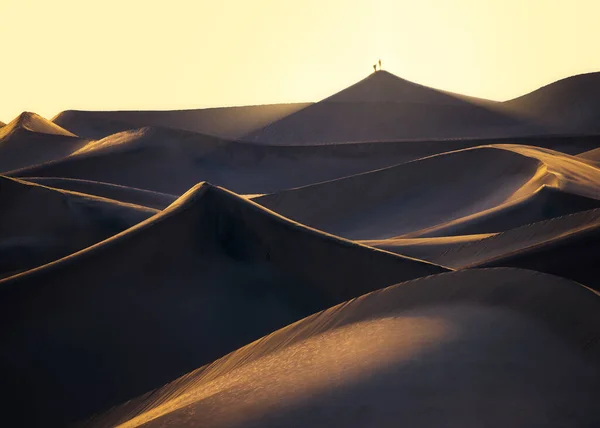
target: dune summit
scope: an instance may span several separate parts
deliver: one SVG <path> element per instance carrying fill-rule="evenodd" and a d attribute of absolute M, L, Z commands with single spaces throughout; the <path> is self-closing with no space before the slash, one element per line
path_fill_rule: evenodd
<path fill-rule="evenodd" d="M 170 111 L 64 111 L 50 121 L 28 111 L 0 129 L 0 377 L 4 391 L 0 425 L 14 427 L 305 427 L 600 427 L 600 155 L 598 72 L 565 79 L 508 102 L 494 102 L 427 87 L 379 70 L 359 82 L 315 103 L 287 104 Z"/>

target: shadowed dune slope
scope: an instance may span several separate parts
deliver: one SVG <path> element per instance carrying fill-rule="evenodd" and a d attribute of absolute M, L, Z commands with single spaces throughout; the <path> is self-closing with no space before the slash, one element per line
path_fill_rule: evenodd
<path fill-rule="evenodd" d="M 24 112 L 7 125 L 0 129 L 0 172 L 38 164 L 66 156 L 84 144 L 85 141 L 34 113 Z"/>
<path fill-rule="evenodd" d="M 342 142 L 385 141 L 397 140 L 472 137 L 511 136 L 522 134 L 518 129 L 524 129 L 525 123 L 508 114 L 493 110 L 494 102 L 471 98 L 426 87 L 400 78 L 384 71 L 379 71 L 334 95 L 245 136 L 243 140 L 280 145 L 295 145 Z"/>
<path fill-rule="evenodd" d="M 592 132 L 600 132 L 600 73 L 596 72 L 569 77 L 550 84 L 523 96 L 502 103 L 503 107 L 518 114 L 534 118 L 539 122 L 543 124 L 545 128 L 553 131 L 583 133 Z"/>
<path fill-rule="evenodd" d="M 596 162 L 600 162 L 600 148 L 590 150 L 583 153 L 578 154 L 578 157 L 580 157 L 584 159 L 589 160 Z"/>
<path fill-rule="evenodd" d="M 200 183 L 161 213 L 114 237 L 59 261 L 0 282 L 0 321 L 4 327 L 0 333 L 0 374 L 11 393 L 5 419 L 21 418 L 25 425 L 61 426 L 134 397 L 213 360 L 297 319 L 362 294 L 401 281 L 448 270 L 439 266 L 377 250 L 313 230 L 288 220 L 228 191 Z"/>
<path fill-rule="evenodd" d="M 148 208 L 66 191 L 59 190 L 0 176 L 0 276 L 5 276 L 36 267 L 80 250 L 114 235 L 154 215 L 157 211 Z"/>
<path fill-rule="evenodd" d="M 536 186 L 542 164 L 536 160 L 518 155 L 512 152 L 489 147 L 447 153 L 372 172 L 259 197 L 255 201 L 274 211 L 307 225 L 352 239 L 378 239 L 396 236 L 421 229 L 426 225 L 436 225 L 499 205 L 509 199 L 524 187 Z"/>
<path fill-rule="evenodd" d="M 190 132 L 158 128 L 142 128 L 112 135 L 103 139 L 90 142 L 79 150 L 77 154 L 64 159 L 38 166 L 11 172 L 10 175 L 22 177 L 61 177 L 103 182 L 179 195 L 200 181 L 207 180 L 242 194 L 261 194 L 338 178 L 409 161 L 436 153 L 468 147 L 474 143 L 465 141 L 447 142 L 372 143 L 361 144 L 302 147 L 276 147 L 233 142 Z"/>
<path fill-rule="evenodd" d="M 292 113 L 304 108 L 311 103 L 290 103 L 253 106 L 231 107 L 185 110 L 161 111 L 82 111 L 70 110 L 59 113 L 53 120 L 53 122 L 80 135 L 93 139 L 105 137 L 113 133 L 135 128 L 154 126 L 166 127 L 213 135 L 229 139 L 236 139 Z"/>
<path fill-rule="evenodd" d="M 430 228 L 421 230 L 401 236 L 407 238 L 422 238 L 497 233 L 524 225 L 578 212 L 600 207 L 600 200 L 572 194 L 543 184 L 537 191 L 520 199 L 502 204 L 496 207 Z"/>
<path fill-rule="evenodd" d="M 94 181 L 73 179 L 56 177 L 23 177 L 22 180 L 47 186 L 54 188 L 73 191 L 82 193 L 111 199 L 157 209 L 163 209 L 176 200 L 177 196 L 169 194 L 156 192 L 129 187 Z"/>
<path fill-rule="evenodd" d="M 272 194 L 256 198 L 256 202 L 297 221 L 331 233 L 353 239 L 382 239 L 392 237 L 442 236 L 446 234 L 472 234 L 496 232 L 505 229 L 490 230 L 484 226 L 458 229 L 443 233 L 444 229 L 464 222 L 491 218 L 512 227 L 598 206 L 596 200 L 600 186 L 600 171 L 575 157 L 539 148 L 511 145 L 495 145 L 451 152 L 372 172 Z M 557 198 L 568 205 L 555 204 L 552 198 Z M 489 214 L 500 213 L 496 217 Z"/>
<path fill-rule="evenodd" d="M 430 427 L 447 426 L 494 426 L 593 426 L 600 421 L 600 412 L 596 400 L 600 387 L 600 296 L 578 284 L 564 279 L 531 271 L 501 268 L 463 271 L 426 277 L 373 292 L 304 319 L 250 344 L 147 395 L 89 421 L 87 426 L 160 427 L 296 427 L 319 426 L 346 427 L 397 427 L 399 421 L 408 426 Z"/>
<path fill-rule="evenodd" d="M 497 239 L 481 241 L 475 249 L 468 248 L 457 254 L 441 258 L 449 261 L 453 258 L 460 260 L 464 263 L 468 261 L 473 262 L 467 267 L 489 267 L 500 266 L 521 267 L 557 275 L 574 280 L 600 291 L 600 267 L 598 263 L 598 255 L 600 251 L 600 223 L 598 219 L 598 210 L 594 210 L 584 216 L 572 218 L 554 219 L 540 225 L 535 224 L 531 226 L 531 230 L 525 229 L 507 232 L 508 236 L 499 235 Z M 477 257 L 466 258 L 475 251 L 479 250 L 484 252 Z M 509 252 L 510 246 L 514 247 L 521 243 L 521 248 Z M 571 229 L 563 230 L 570 225 Z M 504 246 L 504 251 L 498 251 Z"/>
<path fill-rule="evenodd" d="M 375 241 L 361 241 L 362 243 L 396 253 L 430 261 L 434 263 L 461 269 L 478 265 L 495 260 L 504 260 L 505 257 L 515 255 L 536 248 L 541 248 L 554 242 L 575 236 L 582 236 L 594 231 L 600 226 L 600 209 L 593 209 L 529 224 L 495 234 L 467 235 L 427 238 L 397 238 Z M 565 261 L 571 265 L 570 257 L 565 257 Z M 565 275 L 573 280 L 573 276 Z M 585 257 L 580 260 L 585 263 Z M 558 265 L 563 264 L 559 260 Z"/>

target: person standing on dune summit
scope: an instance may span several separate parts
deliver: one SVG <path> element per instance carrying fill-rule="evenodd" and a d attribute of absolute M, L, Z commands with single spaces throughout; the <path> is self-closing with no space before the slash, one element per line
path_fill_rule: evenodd
<path fill-rule="evenodd" d="M 382 63 L 380 58 L 378 62 L 380 71 L 381 71 L 382 67 Z"/>
<path fill-rule="evenodd" d="M 375 65 L 377 64 L 373 65 L 374 71 L 375 73 L 377 71 L 377 67 L 376 69 L 377 65 Z"/>

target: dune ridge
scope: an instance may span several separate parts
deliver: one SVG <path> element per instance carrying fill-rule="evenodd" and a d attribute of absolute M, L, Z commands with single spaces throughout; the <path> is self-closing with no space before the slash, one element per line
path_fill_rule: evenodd
<path fill-rule="evenodd" d="M 256 404 L 242 405 L 243 397 L 254 390 L 244 384 L 257 377 L 248 373 L 260 373 L 261 365 L 285 366 L 291 357 L 285 350 L 306 348 L 312 339 L 324 337 L 335 341 L 330 333 L 354 326 L 356 336 L 372 322 L 417 315 L 423 323 L 421 335 L 427 335 L 425 314 L 444 314 L 444 308 L 457 306 L 469 314 L 470 307 L 484 307 L 490 312 L 519 313 L 528 317 L 521 320 L 521 328 L 532 322 L 551 331 L 571 347 L 572 352 L 585 356 L 593 369 L 585 374 L 593 381 L 579 386 L 560 384 L 570 392 L 558 388 L 553 392 L 561 394 L 564 407 L 578 406 L 567 397 L 572 393 L 585 397 L 586 387 L 597 389 L 599 384 L 598 358 L 600 354 L 597 326 L 600 321 L 600 296 L 576 283 L 549 275 L 518 269 L 496 268 L 470 270 L 429 276 L 375 291 L 306 318 L 260 339 L 151 393 L 111 410 L 105 414 L 87 421 L 81 426 L 165 426 L 174 422 L 181 426 L 272 426 L 283 423 L 295 425 L 293 417 L 300 417 L 304 423 L 325 423 L 324 417 L 334 410 L 328 407 L 338 405 L 333 391 L 323 397 L 320 407 L 328 411 L 307 412 L 311 405 L 300 400 L 298 412 L 293 413 L 281 402 L 262 408 Z M 447 379 L 440 373 L 441 382 L 429 382 L 427 377 L 421 379 L 425 397 L 440 387 L 442 400 L 432 405 L 441 413 L 436 420 L 446 420 L 451 413 L 453 421 L 473 421 L 472 412 L 459 411 L 461 400 L 477 400 L 477 388 L 464 384 L 469 392 L 455 400 L 456 394 L 443 384 Z M 378 410 L 388 413 L 387 420 L 380 420 L 381 426 L 393 426 L 398 416 L 413 423 L 425 422 L 418 399 L 407 404 L 396 400 L 398 408 Z M 530 354 L 523 352 L 514 363 L 518 370 L 495 371 L 495 376 L 516 376 L 515 385 L 524 381 L 518 378 L 524 359 L 548 367 L 557 363 L 556 372 L 563 362 L 554 353 L 558 350 L 548 347 L 543 360 L 553 361 L 550 365 L 536 360 L 535 353 L 545 354 L 542 349 Z M 316 370 L 327 386 L 309 385 L 308 395 L 318 393 L 321 388 L 347 389 L 352 387 L 325 375 L 327 368 L 318 366 L 317 357 L 314 363 L 303 370 Z M 475 416 L 478 422 L 502 427 L 504 407 L 497 406 L 488 414 Z M 237 390 L 239 402 L 231 401 L 227 416 L 209 408 L 227 396 L 229 388 Z M 357 389 L 367 389 L 373 384 L 377 400 L 387 402 L 377 388 L 377 382 L 382 383 L 384 391 L 387 383 L 370 376 L 359 382 Z M 363 421 L 352 413 L 346 417 L 336 411 L 337 422 L 348 426 L 362 426 Z M 596 420 L 600 415 L 589 401 L 581 402 L 580 411 L 585 411 L 584 421 Z M 346 398 L 353 409 L 369 400 L 370 394 L 355 394 Z M 540 414 L 525 412 L 516 417 L 524 425 L 540 418 Z M 469 358 L 482 362 L 490 358 L 484 349 L 476 349 Z M 410 373 L 391 371 L 392 382 L 402 382 L 403 377 L 410 377 Z M 286 401 L 294 402 L 293 396 L 301 396 L 303 382 L 298 380 L 296 389 Z M 552 407 L 552 395 L 540 390 L 540 400 Z M 449 350 L 433 361 L 438 365 L 453 357 Z M 399 366 L 410 365 L 400 354 L 393 364 Z M 375 347 L 375 352 L 385 352 L 385 341 Z M 263 392 L 248 403 L 265 401 Z M 416 365 L 411 369 L 422 374 L 427 368 Z M 546 420 L 552 425 L 560 426 L 564 421 Z M 459 372 L 458 366 L 452 364 L 446 370 Z M 346 368 L 347 376 L 358 377 L 350 369 Z M 276 386 L 264 386 L 268 391 L 278 391 Z M 503 386 L 511 390 L 516 386 L 508 382 Z M 458 314 L 450 314 L 447 321 L 458 318 Z M 328 347 L 322 345 L 318 348 L 326 352 Z M 460 346 L 468 346 L 468 341 L 462 341 Z M 282 418 L 272 418 L 279 413 L 283 413 Z M 473 370 L 472 366 L 466 366 L 465 371 Z M 444 406 L 448 399 L 454 404 Z M 348 351 L 359 353 L 358 348 Z M 382 371 L 386 362 L 381 360 Z"/>
<path fill-rule="evenodd" d="M 544 149 L 511 145 L 495 145 L 478 147 L 440 154 L 392 167 L 295 189 L 287 190 L 257 198 L 256 202 L 304 224 L 352 239 L 373 240 L 396 237 L 422 237 L 499 232 L 488 227 L 502 221 L 512 227 L 545 219 L 549 215 L 560 215 L 596 207 L 600 185 L 600 170 L 573 157 Z M 552 200 L 556 198 L 577 203 L 564 207 Z M 477 184 L 472 183 L 476 176 Z M 466 224 L 461 228 L 455 225 Z"/>
<path fill-rule="evenodd" d="M 158 211 L 137 205 L 129 204 L 69 191 L 60 190 L 11 178 L 0 176 L 0 201 L 2 209 L 0 211 L 0 277 L 5 276 L 36 267 L 60 258 L 110 237 L 154 215 Z M 43 207 L 43 211 L 39 211 L 39 203 Z"/>
<path fill-rule="evenodd" d="M 287 104 L 270 104 L 254 106 L 226 107 L 185 110 L 149 111 L 85 111 L 71 110 L 63 111 L 53 118 L 53 122 L 65 128 L 92 139 L 103 138 L 110 134 L 136 128 L 152 126 L 160 126 L 211 135 L 229 139 L 236 139 L 254 130 L 310 105 L 310 103 L 291 103 Z"/>
<path fill-rule="evenodd" d="M 8 374 L 6 381 L 13 392 L 10 407 L 20 415 L 24 406 L 30 409 L 31 424 L 62 425 L 131 398 L 211 361 L 275 329 L 322 309 L 372 290 L 407 279 L 447 271 L 443 267 L 371 248 L 316 231 L 288 220 L 228 191 L 200 183 L 160 213 L 133 227 L 91 247 L 52 263 L 0 281 L 0 320 L 6 328 L 0 335 L 0 371 Z M 34 380 L 37 388 L 33 391 L 23 386 Z M 34 343 L 38 352 L 32 355 L 28 350 Z M 94 399 L 86 394 L 92 384 Z M 188 334 L 194 334 L 195 341 L 189 342 Z M 79 374 L 82 369 L 87 373 L 84 380 Z M 42 362 L 34 355 L 45 355 Z"/>
<path fill-rule="evenodd" d="M 24 112 L 7 125 L 0 128 L 0 172 L 5 172 L 10 170 L 38 164 L 67 156 L 86 142 L 82 139 L 49 121 L 34 113 Z"/>

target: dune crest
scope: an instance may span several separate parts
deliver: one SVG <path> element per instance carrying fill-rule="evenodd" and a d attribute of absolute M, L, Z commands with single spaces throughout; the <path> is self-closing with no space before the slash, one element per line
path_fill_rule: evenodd
<path fill-rule="evenodd" d="M 600 296 L 573 282 L 556 277 L 518 269 L 483 269 L 435 275 L 376 291 L 302 320 L 250 344 L 155 391 L 87 422 L 83 426 L 207 426 L 220 427 L 321 426 L 333 424 L 358 427 L 369 421 L 381 426 L 397 426 L 398 418 L 420 426 L 435 426 L 449 420 L 465 426 L 474 423 L 502 427 L 506 424 L 560 426 L 567 421 L 575 424 L 597 419 L 600 415 L 588 395 L 600 387 L 600 372 L 597 362 L 600 351 L 596 338 L 600 314 Z M 485 413 L 476 413 L 466 410 L 474 404 L 487 408 Z M 493 389 L 496 393 L 493 407 L 484 397 Z M 483 378 L 478 367 L 497 367 Z M 277 375 L 278 383 L 269 382 L 264 370 Z M 550 417 L 545 414 L 556 406 L 561 408 Z M 502 346 L 510 341 L 528 346 Z M 536 403 L 534 411 L 528 405 L 534 395 Z M 359 410 L 365 407 L 371 410 L 364 414 Z M 340 345 L 347 351 L 339 354 Z M 460 363 L 467 357 L 469 364 Z"/>

